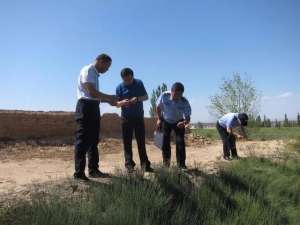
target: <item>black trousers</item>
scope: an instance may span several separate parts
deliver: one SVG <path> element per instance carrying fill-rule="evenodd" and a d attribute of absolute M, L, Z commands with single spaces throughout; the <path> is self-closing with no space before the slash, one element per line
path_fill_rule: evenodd
<path fill-rule="evenodd" d="M 122 118 L 122 125 L 123 143 L 124 147 L 125 165 L 127 168 L 135 166 L 135 162 L 133 160 L 132 145 L 133 133 L 135 133 L 135 137 L 137 142 L 140 161 L 142 167 L 149 167 L 150 165 L 146 151 L 145 138 L 145 131 L 144 118 Z"/>
<path fill-rule="evenodd" d="M 236 143 L 236 139 L 235 139 L 234 135 L 230 135 L 225 128 L 223 128 L 218 122 L 216 126 L 216 127 L 219 133 L 223 143 L 223 151 L 224 157 L 229 157 L 231 153 L 232 158 L 233 157 L 237 157 Z"/>
<path fill-rule="evenodd" d="M 99 165 L 98 166 L 99 160 L 98 145 L 100 129 L 100 117 L 99 102 L 97 101 L 91 100 L 79 99 L 76 106 L 75 117 L 77 125 L 75 140 L 75 174 L 79 175 L 83 174 L 85 170 L 86 160 L 86 153 L 88 153 L 88 163 L 89 173 L 98 169 Z"/>
<path fill-rule="evenodd" d="M 177 165 L 180 166 L 185 166 L 186 155 L 185 142 L 185 128 L 179 128 L 177 127 L 177 123 L 172 124 L 165 121 L 162 123 L 163 139 L 163 148 L 162 146 L 163 161 L 165 165 L 169 165 L 171 160 L 171 134 L 172 130 L 174 130 L 176 137 L 176 153 Z"/>

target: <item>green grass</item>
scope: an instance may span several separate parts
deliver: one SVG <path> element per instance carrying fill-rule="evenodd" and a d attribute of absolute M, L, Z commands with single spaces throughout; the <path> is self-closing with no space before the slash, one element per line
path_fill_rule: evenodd
<path fill-rule="evenodd" d="M 290 145 L 280 161 L 275 162 L 268 159 L 251 157 L 234 162 L 217 174 L 209 175 L 197 169 L 191 170 L 186 174 L 175 169 L 170 171 L 161 169 L 155 175 L 153 179 L 149 180 L 138 175 L 133 177 L 123 176 L 113 178 L 112 184 L 92 184 L 87 194 L 82 197 L 78 196 L 65 198 L 55 196 L 48 198 L 36 197 L 30 202 L 19 202 L 14 206 L 1 211 L 0 224 L 11 225 L 69 225 L 73 224 L 84 225 L 110 224 L 119 225 L 138 225 L 142 224 L 149 225 L 188 225 L 192 224 L 219 225 L 281 225 L 288 224 L 295 225 L 300 223 L 300 140 Z"/>
<path fill-rule="evenodd" d="M 295 139 L 300 138 L 300 127 L 283 127 L 281 128 L 247 128 L 248 138 L 251 140 L 269 140 L 288 139 Z M 219 135 L 216 129 L 196 129 L 192 131 L 194 135 L 198 135 L 208 137 L 212 139 L 216 140 L 220 139 Z"/>

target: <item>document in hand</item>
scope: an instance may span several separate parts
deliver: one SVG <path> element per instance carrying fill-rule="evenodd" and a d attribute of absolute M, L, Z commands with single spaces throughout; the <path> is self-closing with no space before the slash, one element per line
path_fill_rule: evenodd
<path fill-rule="evenodd" d="M 162 150 L 163 144 L 163 133 L 160 131 L 155 131 L 154 134 L 154 145 L 158 148 Z"/>

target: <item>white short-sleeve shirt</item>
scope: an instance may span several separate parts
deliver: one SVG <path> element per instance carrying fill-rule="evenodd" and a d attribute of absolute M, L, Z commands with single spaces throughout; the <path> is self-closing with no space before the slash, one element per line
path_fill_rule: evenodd
<path fill-rule="evenodd" d="M 226 114 L 218 120 L 218 121 L 220 125 L 221 126 L 226 129 L 227 128 L 235 128 L 239 126 L 240 126 L 240 121 L 239 123 L 238 116 L 240 114 L 236 113 L 230 113 Z"/>
<path fill-rule="evenodd" d="M 99 99 L 92 98 L 89 94 L 87 90 L 85 89 L 83 84 L 86 83 L 91 83 L 96 90 L 99 91 L 99 85 L 98 80 L 99 74 L 93 64 L 90 64 L 83 67 L 80 72 L 78 80 L 77 93 L 77 99 L 84 99 L 97 100 Z"/>

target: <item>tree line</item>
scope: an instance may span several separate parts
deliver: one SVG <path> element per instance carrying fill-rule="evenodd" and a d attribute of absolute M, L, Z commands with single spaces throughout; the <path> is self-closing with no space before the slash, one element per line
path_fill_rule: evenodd
<path fill-rule="evenodd" d="M 249 77 L 245 76 L 244 78 L 238 73 L 234 73 L 232 77 L 228 79 L 224 79 L 219 88 L 219 92 L 214 95 L 210 96 L 210 105 L 208 106 L 208 110 L 211 115 L 217 119 L 229 112 L 243 112 L 248 114 L 250 118 L 249 121 L 249 127 L 291 127 L 300 126 L 300 113 L 297 114 L 297 120 L 289 120 L 287 114 L 285 113 L 283 121 L 275 120 L 272 121 L 264 115 L 263 119 L 259 113 L 260 109 L 261 93 L 257 89 L 254 84 L 254 83 Z M 155 90 L 152 91 L 151 100 L 151 107 L 149 113 L 151 117 L 156 117 L 156 102 L 158 98 L 161 94 L 167 90 L 167 85 L 163 83 L 163 84 L 158 86 Z"/>
<path fill-rule="evenodd" d="M 284 120 L 282 121 L 280 121 L 276 119 L 272 121 L 272 120 L 268 118 L 264 115 L 262 119 L 260 115 L 259 115 L 255 118 L 250 118 L 249 122 L 249 126 L 252 127 L 278 127 L 276 128 L 285 127 L 300 127 L 300 113 L 297 113 L 297 119 L 295 120 L 289 120 L 287 114 L 284 115 Z"/>

